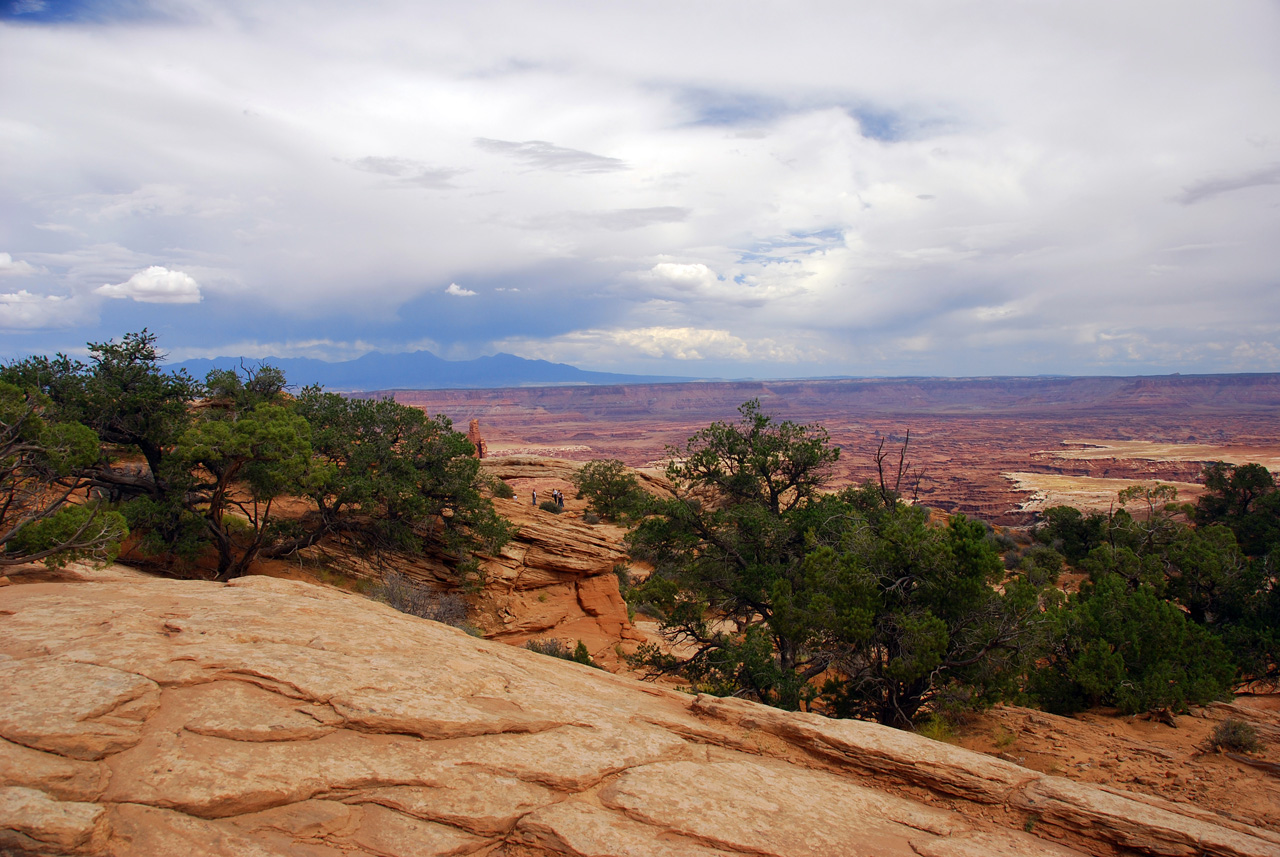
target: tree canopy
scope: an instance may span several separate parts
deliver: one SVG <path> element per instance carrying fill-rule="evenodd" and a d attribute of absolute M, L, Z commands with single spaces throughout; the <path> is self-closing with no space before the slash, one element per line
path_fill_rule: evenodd
<path fill-rule="evenodd" d="M 211 371 L 203 384 L 164 368 L 154 335 L 144 330 L 107 343 L 90 343 L 88 364 L 65 357 L 32 357 L 4 366 L 5 437 L 14 437 L 7 488 L 13 498 L 32 495 L 24 486 L 39 478 L 47 514 L 10 517 L 6 556 L 36 536 L 35 524 L 54 517 L 93 514 L 98 522 L 130 523 L 146 547 L 173 560 L 172 571 L 194 573 L 193 558 L 212 554 L 220 580 L 244 574 L 257 556 L 281 557 L 331 537 L 348 539 L 372 558 L 387 550 L 442 552 L 463 578 L 476 575 L 475 551 L 495 552 L 513 532 L 482 492 L 483 482 L 469 442 L 446 420 L 391 401 L 355 400 L 311 388 L 291 397 L 282 370 L 265 365 Z M 276 501 L 285 495 L 312 502 L 309 511 L 281 520 Z M 117 503 L 109 513 L 92 512 L 99 504 L 69 502 L 91 490 Z M 81 543 L 94 527 L 68 534 L 62 553 Z M 14 498 L 6 508 L 27 508 Z"/>
<path fill-rule="evenodd" d="M 587 500 L 589 511 L 608 521 L 626 522 L 641 519 L 648 504 L 648 496 L 640 487 L 639 482 L 619 459 L 603 459 L 587 463 L 573 475 L 572 480 L 580 496 Z"/>
<path fill-rule="evenodd" d="M 867 716 L 899 726 L 908 725 L 920 708 L 961 675 L 976 686 L 992 683 L 981 674 L 995 658 L 1017 656 L 1030 638 L 1028 617 L 1038 608 L 1038 589 L 1030 584 L 993 589 L 1003 568 L 983 525 L 956 515 L 947 527 L 931 526 L 925 509 L 907 505 L 884 483 L 830 493 L 821 491 L 839 454 L 822 428 L 776 420 L 753 401 L 742 406 L 737 423 L 718 422 L 694 435 L 683 449 L 675 450 L 667 472 L 676 496 L 653 504 L 652 513 L 629 536 L 632 556 L 652 563 L 655 571 L 644 586 L 646 598 L 661 611 L 664 632 L 691 654 L 678 658 L 650 646 L 638 658 L 654 671 L 678 672 L 710 692 L 746 694 L 783 708 L 815 703 L 831 713 Z"/>
<path fill-rule="evenodd" d="M 100 501 L 86 497 L 89 483 L 81 474 L 100 460 L 99 438 L 83 424 L 57 420 L 46 396 L 33 390 L 24 391 L 9 383 L 0 382 L 0 567 L 41 560 L 55 564 L 82 557 L 110 559 L 127 531 L 123 517 Z"/>

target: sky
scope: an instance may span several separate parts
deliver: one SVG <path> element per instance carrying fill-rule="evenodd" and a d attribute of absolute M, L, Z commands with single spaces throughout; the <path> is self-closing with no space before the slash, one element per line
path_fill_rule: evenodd
<path fill-rule="evenodd" d="M 353 358 L 370 351 L 429 350 L 453 360 L 503 352 L 603 371 L 712 378 L 1280 372 L 1280 3 L 1275 0 L 985 0 L 792 2 L 749 0 L 334 2 L 330 0 L 0 0 L 0 358 L 70 352 L 147 327 L 173 360 L 211 356 Z"/>

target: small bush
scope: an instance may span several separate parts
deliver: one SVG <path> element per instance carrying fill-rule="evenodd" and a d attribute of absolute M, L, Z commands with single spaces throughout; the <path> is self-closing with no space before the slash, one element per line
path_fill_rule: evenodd
<path fill-rule="evenodd" d="M 1262 748 L 1256 727 L 1244 721 L 1229 716 L 1215 728 L 1210 738 L 1210 745 L 1216 750 L 1226 750 L 1238 752 L 1256 752 Z"/>
<path fill-rule="evenodd" d="M 554 500 L 547 500 L 540 502 L 538 508 L 544 511 L 550 512 L 554 514 L 560 514 L 562 510 L 558 503 Z"/>
<path fill-rule="evenodd" d="M 996 748 L 1002 750 L 1016 743 L 1019 734 L 1003 726 L 997 726 L 992 734 L 993 743 Z"/>
<path fill-rule="evenodd" d="M 916 726 L 915 733 L 927 738 L 947 743 L 955 743 L 957 739 L 953 725 L 946 717 L 938 713 L 933 713 L 921 723 Z"/>
<path fill-rule="evenodd" d="M 504 481 L 495 479 L 492 484 L 492 493 L 493 497 L 503 499 L 509 499 L 513 498 L 515 493 L 513 487 Z"/>
<path fill-rule="evenodd" d="M 567 659 L 571 657 L 569 650 L 563 642 L 557 639 L 529 639 L 525 645 L 526 649 L 533 652 L 558 658 Z"/>
<path fill-rule="evenodd" d="M 564 642 L 557 639 L 530 639 L 525 643 L 525 648 L 533 652 L 579 663 L 596 668 L 601 668 L 592 659 L 584 643 L 580 639 L 572 653 Z"/>
<path fill-rule="evenodd" d="M 387 604 L 400 612 L 458 627 L 463 626 L 467 621 L 468 607 L 466 600 L 457 593 L 436 591 L 397 572 L 388 572 L 381 582 L 372 587 L 369 594 L 372 598 Z"/>
<path fill-rule="evenodd" d="M 629 566 L 624 563 L 619 563 L 614 565 L 612 570 L 618 581 L 620 590 L 625 591 L 633 586 L 633 582 L 631 578 Z"/>
<path fill-rule="evenodd" d="M 583 515 L 583 521 L 588 524 L 593 525 L 600 523 L 601 519 L 599 515 L 591 512 L 588 512 Z"/>
<path fill-rule="evenodd" d="M 598 666 L 591 657 L 588 650 L 583 642 L 579 640 L 570 659 L 578 663 L 598 668 Z"/>

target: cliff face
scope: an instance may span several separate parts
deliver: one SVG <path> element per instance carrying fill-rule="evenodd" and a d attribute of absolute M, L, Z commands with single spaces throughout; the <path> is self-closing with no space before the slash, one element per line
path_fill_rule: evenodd
<path fill-rule="evenodd" d="M 485 460 L 485 475 L 504 481 L 517 491 L 516 499 L 494 501 L 499 512 L 520 530 L 499 556 L 484 563 L 486 584 L 476 603 L 475 616 L 486 637 L 518 645 L 532 638 L 554 638 L 571 647 L 581 639 L 597 662 L 613 667 L 620 664 L 620 651 L 629 651 L 646 638 L 633 627 L 613 569 L 627 560 L 622 545 L 624 530 L 605 523 L 586 524 L 582 517 L 586 503 L 578 499 L 571 478 L 583 464 L 533 456 L 507 456 Z M 555 489 L 564 493 L 565 509 L 560 515 L 537 508 L 533 502 L 535 491 L 539 501 L 550 500 Z"/>
<path fill-rule="evenodd" d="M 63 855 L 305 855 L 311 857 L 473 854 L 522 855 L 1059 855 L 1094 853 L 1277 855 L 1280 836 L 1183 806 L 1078 783 L 875 725 L 781 712 L 745 702 L 688 696 L 467 635 L 348 594 L 292 581 L 250 576 L 227 584 L 162 580 L 116 571 L 75 583 L 34 583 L 0 589 L 0 850 Z"/>

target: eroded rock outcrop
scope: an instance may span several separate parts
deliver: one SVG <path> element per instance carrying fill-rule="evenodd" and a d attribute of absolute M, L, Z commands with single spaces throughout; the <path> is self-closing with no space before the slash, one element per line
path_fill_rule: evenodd
<path fill-rule="evenodd" d="M 583 518 L 586 502 L 578 498 L 572 479 L 583 463 L 536 456 L 505 456 L 485 460 L 485 475 L 507 482 L 518 491 L 515 500 L 494 500 L 499 512 L 518 528 L 518 534 L 494 557 L 484 562 L 485 589 L 477 599 L 475 616 L 486 637 L 519 645 L 531 638 L 555 638 L 572 646 L 577 641 L 583 641 L 596 661 L 612 666 L 617 664 L 619 646 L 629 649 L 646 638 L 632 626 L 613 568 L 627 562 L 622 529 L 603 522 L 588 524 Z M 554 490 L 560 490 L 566 499 L 564 511 L 558 514 L 537 508 L 532 502 L 534 490 L 540 499 L 550 499 Z M 656 475 L 638 473 L 647 490 L 664 492 L 666 482 Z"/>
<path fill-rule="evenodd" d="M 481 854 L 498 855 L 1053 855 L 1126 853 L 1280 855 L 1280 836 L 1150 804 L 1122 792 L 1083 785 L 879 726 L 785 713 L 746 702 L 689 696 L 485 640 L 341 592 L 292 581 L 250 576 L 227 584 L 165 580 L 115 573 L 96 582 L 27 584 L 0 589 L 0 660 L 5 698 L 0 708 L 0 850 L 63 855 L 304 855 L 311 857 Z"/>
<path fill-rule="evenodd" d="M 633 627 L 614 572 L 615 566 L 626 562 L 622 529 L 603 522 L 587 524 L 582 516 L 587 504 L 578 498 L 571 480 L 583 463 L 532 456 L 508 456 L 485 459 L 482 465 L 485 476 L 510 483 L 517 491 L 515 499 L 493 499 L 497 512 L 516 526 L 516 534 L 495 557 L 480 557 L 485 581 L 478 591 L 467 593 L 471 621 L 486 637 L 519 646 L 533 637 L 559 640 L 571 647 L 582 640 L 595 660 L 612 668 L 620 664 L 618 651 L 630 649 L 647 638 Z M 351 577 L 377 580 L 390 570 L 444 592 L 458 587 L 457 575 L 439 556 L 406 554 L 388 557 L 376 565 L 357 555 L 339 552 L 325 555 L 325 564 Z M 535 489 L 541 501 L 550 499 L 555 488 L 565 495 L 566 507 L 560 515 L 537 508 L 532 502 Z M 645 484 L 657 492 L 663 490 L 663 481 L 655 475 L 646 475 Z"/>
<path fill-rule="evenodd" d="M 467 435 L 468 441 L 475 447 L 475 457 L 481 459 L 487 458 L 488 454 L 488 449 L 487 444 L 481 434 L 480 427 L 480 423 L 478 419 L 470 419 Z"/>

